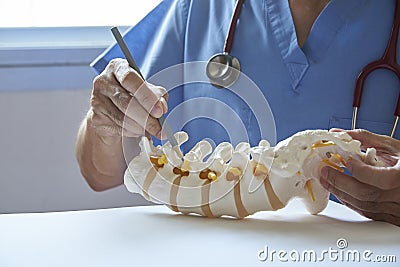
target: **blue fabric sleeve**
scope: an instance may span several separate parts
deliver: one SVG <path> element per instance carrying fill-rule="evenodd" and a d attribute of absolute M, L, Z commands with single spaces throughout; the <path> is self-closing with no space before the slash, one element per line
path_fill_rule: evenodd
<path fill-rule="evenodd" d="M 132 27 L 124 34 L 124 38 L 132 55 L 146 78 L 169 66 L 183 62 L 183 53 L 187 15 L 188 14 L 187 5 L 184 0 L 164 0 L 136 25 Z M 98 74 L 104 70 L 110 60 L 114 58 L 124 58 L 122 52 L 115 42 L 90 64 Z"/>

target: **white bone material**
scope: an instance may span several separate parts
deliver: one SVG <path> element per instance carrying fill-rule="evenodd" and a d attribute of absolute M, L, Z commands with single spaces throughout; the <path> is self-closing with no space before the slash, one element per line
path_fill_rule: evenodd
<path fill-rule="evenodd" d="M 145 198 L 156 203 L 165 204 L 175 211 L 185 213 L 194 213 L 210 217 L 217 217 L 225 215 L 241 218 L 262 210 L 275 210 L 283 208 L 293 198 L 300 198 L 304 203 L 307 210 L 312 214 L 316 214 L 322 211 L 327 205 L 329 194 L 319 183 L 319 172 L 322 167 L 328 165 L 342 172 L 349 158 L 360 159 L 374 165 L 381 165 L 376 159 L 376 149 L 368 149 L 366 154 L 360 150 L 360 142 L 351 138 L 346 132 L 329 132 L 325 130 L 306 130 L 298 133 L 272 147 L 264 140 L 260 141 L 259 146 L 251 148 L 248 143 L 240 143 L 234 149 L 230 143 L 225 142 L 220 144 L 212 151 L 211 145 L 205 140 L 200 142 L 184 156 L 183 163 L 169 143 L 155 147 L 148 138 L 143 137 L 140 144 L 141 153 L 131 161 L 125 173 L 124 182 L 130 192 L 142 194 Z M 174 135 L 180 145 L 188 140 L 188 135 L 184 132 L 179 132 Z"/>

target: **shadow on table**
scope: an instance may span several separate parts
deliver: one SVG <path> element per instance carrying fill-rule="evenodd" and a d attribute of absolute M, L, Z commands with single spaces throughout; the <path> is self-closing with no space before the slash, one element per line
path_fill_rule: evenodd
<path fill-rule="evenodd" d="M 381 239 L 387 245 L 392 243 L 398 245 L 398 235 L 394 236 L 392 227 L 388 227 L 388 223 L 367 220 L 355 221 L 347 221 L 324 215 L 311 215 L 302 213 L 296 214 L 277 214 L 272 211 L 264 212 L 255 218 L 238 219 L 230 217 L 212 218 L 208 218 L 192 214 L 187 215 L 179 214 L 151 213 L 146 215 L 153 217 L 152 220 L 157 221 L 160 229 L 165 227 L 167 231 L 174 231 L 175 227 L 185 231 L 188 229 L 198 229 L 201 231 L 212 231 L 219 232 L 224 231 L 235 232 L 239 232 L 244 235 L 253 235 L 269 237 L 284 235 L 302 240 L 307 239 L 308 242 L 317 242 L 323 240 L 330 240 L 335 243 L 338 238 L 347 238 L 351 239 L 352 244 L 379 244 Z M 160 222 L 169 222 L 166 224 L 160 224 Z M 188 230 L 189 235 L 191 230 Z"/>

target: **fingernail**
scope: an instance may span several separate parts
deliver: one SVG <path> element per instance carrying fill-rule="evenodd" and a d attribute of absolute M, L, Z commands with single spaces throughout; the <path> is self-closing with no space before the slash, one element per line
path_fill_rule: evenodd
<path fill-rule="evenodd" d="M 151 115 L 152 116 L 156 118 L 158 118 L 162 116 L 163 112 L 162 108 L 158 105 L 155 105 L 152 109 L 150 113 Z"/>
<path fill-rule="evenodd" d="M 330 131 L 328 132 L 341 132 L 345 131 L 345 130 L 338 128 L 332 128 L 328 130 Z"/>
<path fill-rule="evenodd" d="M 167 113 L 168 111 L 168 106 L 164 97 L 161 97 L 159 101 L 161 103 L 162 111 L 163 109 L 163 114 Z"/>

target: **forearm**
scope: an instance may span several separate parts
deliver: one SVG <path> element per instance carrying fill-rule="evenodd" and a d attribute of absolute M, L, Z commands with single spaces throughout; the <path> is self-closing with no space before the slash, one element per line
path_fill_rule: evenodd
<path fill-rule="evenodd" d="M 76 147 L 76 156 L 82 174 L 92 189 L 96 191 L 102 191 L 119 185 L 123 183 L 123 177 L 126 166 L 126 162 L 124 158 L 122 139 L 122 136 L 102 136 L 96 133 L 95 129 L 91 127 L 89 121 L 90 120 L 87 116 L 83 121 L 80 127 L 77 138 Z"/>

